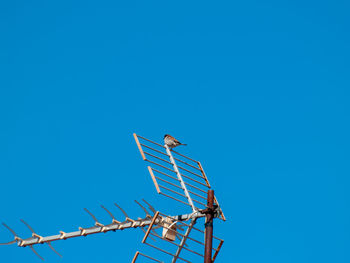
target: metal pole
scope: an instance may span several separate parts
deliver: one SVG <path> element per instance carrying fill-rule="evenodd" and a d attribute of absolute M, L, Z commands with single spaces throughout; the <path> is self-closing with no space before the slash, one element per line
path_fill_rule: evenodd
<path fill-rule="evenodd" d="M 205 248 L 204 263 L 212 263 L 212 249 L 213 233 L 213 229 L 214 209 L 214 190 L 208 190 L 207 199 L 207 209 L 205 209 L 206 218 L 205 229 Z"/>

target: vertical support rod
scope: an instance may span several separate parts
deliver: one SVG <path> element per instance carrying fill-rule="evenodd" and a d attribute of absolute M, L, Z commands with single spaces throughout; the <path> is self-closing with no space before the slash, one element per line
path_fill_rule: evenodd
<path fill-rule="evenodd" d="M 213 229 L 214 209 L 214 191 L 212 190 L 208 190 L 207 199 L 206 219 L 205 228 L 205 248 L 204 263 L 212 263 L 212 249 L 213 233 Z"/>
<path fill-rule="evenodd" d="M 186 231 L 184 236 L 183 237 L 177 250 L 173 258 L 171 263 L 175 263 L 177 260 L 181 251 L 184 246 L 187 239 L 190 233 L 190 232 L 195 224 L 197 219 L 195 217 L 191 222 Z"/>
<path fill-rule="evenodd" d="M 190 196 L 186 186 L 184 182 L 180 172 L 179 171 L 175 161 L 168 146 L 166 145 L 164 145 L 166 149 L 166 151 L 169 157 L 175 171 L 180 182 L 181 186 L 184 191 L 185 195 L 187 198 L 189 203 L 192 208 L 193 212 L 196 212 L 197 210 L 195 206 L 194 205 L 193 201 Z"/>

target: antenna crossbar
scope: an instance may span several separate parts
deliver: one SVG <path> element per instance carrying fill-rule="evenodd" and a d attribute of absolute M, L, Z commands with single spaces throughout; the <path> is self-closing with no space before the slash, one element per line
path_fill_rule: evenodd
<path fill-rule="evenodd" d="M 144 226 L 148 225 L 152 222 L 150 218 L 147 218 L 139 220 L 133 222 L 127 221 L 118 224 L 114 223 L 109 225 L 101 226 L 97 226 L 86 228 L 82 228 L 81 227 L 79 231 L 67 232 L 68 233 L 62 232 L 58 235 L 55 235 L 43 237 L 41 239 L 37 237 L 33 237 L 22 240 L 18 242 L 18 246 L 24 247 L 33 245 L 43 243 L 76 237 L 85 236 L 98 233 L 105 232 L 120 230 L 127 228 L 132 228 Z"/>
<path fill-rule="evenodd" d="M 161 261 L 149 256 L 138 251 L 135 253 L 135 255 L 131 263 L 135 263 L 139 255 L 140 255 L 153 261 L 160 263 L 164 263 L 164 261 Z"/>
<path fill-rule="evenodd" d="M 95 226 L 87 228 L 81 228 L 77 231 L 70 232 L 66 232 L 60 231 L 60 234 L 56 235 L 46 236 L 45 237 L 41 236 L 36 236 L 36 235 L 26 239 L 22 239 L 17 241 L 18 246 L 22 247 L 31 246 L 37 244 L 47 243 L 50 244 L 50 242 L 65 239 L 90 235 L 92 234 L 103 233 L 107 232 L 112 231 L 122 230 L 128 228 L 135 228 L 149 226 L 153 220 L 148 216 L 143 219 L 133 220 L 101 226 Z M 175 220 L 184 221 L 190 220 L 193 215 L 191 214 L 182 214 L 184 215 L 172 216 L 169 217 Z M 204 217 L 204 214 L 199 213 L 195 216 L 200 217 Z M 154 224 L 158 224 L 160 220 L 156 218 Z M 9 244 L 15 243 L 12 240 Z"/>

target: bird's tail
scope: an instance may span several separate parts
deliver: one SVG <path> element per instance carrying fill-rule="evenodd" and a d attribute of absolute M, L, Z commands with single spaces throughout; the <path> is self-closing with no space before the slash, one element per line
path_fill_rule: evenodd
<path fill-rule="evenodd" d="M 179 145 L 187 146 L 187 144 L 184 144 L 180 143 Z"/>

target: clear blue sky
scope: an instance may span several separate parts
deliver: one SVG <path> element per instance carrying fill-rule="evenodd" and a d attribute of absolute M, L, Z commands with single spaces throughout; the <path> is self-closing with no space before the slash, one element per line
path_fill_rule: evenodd
<path fill-rule="evenodd" d="M 99 207 L 101 203 L 110 208 L 117 201 L 134 217 L 142 216 L 142 211 L 134 205 L 133 199 L 146 198 L 162 211 L 171 213 L 169 201 L 157 195 L 132 137 L 133 132 L 160 142 L 165 133 L 170 133 L 189 145 L 180 151 L 201 161 L 213 186 L 228 219 L 225 224 L 217 222 L 214 233 L 226 240 L 217 263 L 309 263 L 350 262 L 349 161 L 350 66 L 349 1 L 68 1 L 1 1 L 0 6 L 0 220 L 10 225 L 24 238 L 31 234 L 18 220 L 23 217 L 39 234 L 48 235 L 90 226 L 93 222 L 82 208 L 90 208 L 104 223 L 109 219 Z M 104 234 L 56 242 L 54 247 L 64 256 L 61 260 L 46 246 L 39 246 L 38 251 L 49 262 L 130 262 L 136 250 L 146 250 L 141 245 L 142 231 L 126 230 L 121 232 Z M 34 262 L 40 261 L 30 250 L 14 246 L 0 246 L 0 261 L 5 263 Z M 5 228 L 0 227 L 0 243 L 12 238 Z"/>

